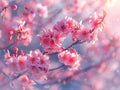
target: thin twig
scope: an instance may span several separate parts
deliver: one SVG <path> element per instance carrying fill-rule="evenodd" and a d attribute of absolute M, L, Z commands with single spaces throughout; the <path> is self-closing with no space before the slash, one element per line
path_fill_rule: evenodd
<path fill-rule="evenodd" d="M 54 68 L 48 70 L 51 71 L 57 70 L 65 66 L 63 63 L 62 65 L 59 65 L 61 66 Z"/>

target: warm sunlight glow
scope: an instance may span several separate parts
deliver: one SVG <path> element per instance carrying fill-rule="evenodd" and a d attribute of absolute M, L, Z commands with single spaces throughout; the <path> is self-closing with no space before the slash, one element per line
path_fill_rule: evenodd
<path fill-rule="evenodd" d="M 107 0 L 106 6 L 109 7 L 114 6 L 117 1 L 118 0 Z"/>

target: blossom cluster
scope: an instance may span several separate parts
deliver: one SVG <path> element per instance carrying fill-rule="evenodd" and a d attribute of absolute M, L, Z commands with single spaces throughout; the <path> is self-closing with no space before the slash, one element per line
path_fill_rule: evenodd
<path fill-rule="evenodd" d="M 12 72 L 18 74 L 25 72 L 29 75 L 31 75 L 31 79 L 32 78 L 36 79 L 37 78 L 39 79 L 45 75 L 45 73 L 49 72 L 48 71 L 49 65 L 49 56 L 45 55 L 44 55 L 38 50 L 30 51 L 30 53 L 26 55 L 24 55 L 24 53 L 21 49 L 19 53 L 18 51 L 18 48 L 14 48 L 14 52 L 15 54 L 10 55 L 9 50 L 8 53 L 5 54 L 5 59 L 6 63 L 9 67 Z"/>
<path fill-rule="evenodd" d="M 96 12 L 95 15 L 91 16 L 89 19 L 90 25 L 93 27 L 89 28 L 85 27 L 83 24 L 79 23 L 75 20 L 70 17 L 66 17 L 60 21 L 59 21 L 50 29 L 42 31 L 41 32 L 38 36 L 38 40 L 39 38 L 40 43 L 47 52 L 59 52 L 63 50 L 65 48 L 63 47 L 62 46 L 63 41 L 67 38 L 68 35 L 72 34 L 72 39 L 73 41 L 78 40 L 82 40 L 91 41 L 95 40 L 96 36 L 96 35 L 98 31 L 99 25 L 100 27 L 103 22 L 103 20 L 105 16 L 104 12 L 102 16 L 96 15 Z"/>
<path fill-rule="evenodd" d="M 13 18 L 11 15 L 12 15 L 12 12 L 9 11 L 14 10 L 16 13 L 19 9 L 17 4 L 11 4 L 9 5 L 7 1 L 2 0 L 0 3 L 1 4 L 0 9 L 1 9 L 0 14 L 2 18 L 0 18 L 2 22 L 5 29 L 5 32 L 8 36 L 8 40 L 16 42 L 18 42 L 22 41 L 24 45 L 28 46 L 31 43 L 33 35 L 34 27 L 35 23 L 37 23 L 37 22 L 33 20 L 37 17 L 38 17 L 42 19 L 43 17 L 43 19 L 48 17 L 48 13 L 47 6 L 43 6 L 41 3 L 33 2 L 35 3 L 31 2 L 31 1 L 23 5 L 23 11 L 19 13 L 18 11 L 19 16 L 16 16 L 16 14 Z M 30 8 L 33 7 L 35 8 Z"/>
<path fill-rule="evenodd" d="M 75 49 L 71 48 L 70 51 L 66 50 L 60 53 L 59 54 L 58 56 L 60 60 L 60 62 L 64 63 L 66 65 L 71 66 L 72 69 L 78 69 L 78 68 L 80 65 L 81 57 L 77 52 Z"/>

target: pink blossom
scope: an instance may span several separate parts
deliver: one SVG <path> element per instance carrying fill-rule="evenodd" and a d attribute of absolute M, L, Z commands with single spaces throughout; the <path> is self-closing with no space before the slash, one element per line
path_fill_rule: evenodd
<path fill-rule="evenodd" d="M 28 19 L 30 20 L 32 18 L 33 20 L 36 16 L 37 15 L 40 17 L 45 18 L 49 15 L 48 14 L 47 6 L 44 6 L 40 3 L 32 2 L 32 1 L 24 5 L 24 9 L 23 16 Z M 31 7 L 32 7 L 32 8 L 31 9 Z"/>
<path fill-rule="evenodd" d="M 74 29 L 80 28 L 80 25 L 77 21 L 70 17 L 65 17 L 66 22 L 68 26 L 68 29 L 71 31 L 76 30 Z"/>
<path fill-rule="evenodd" d="M 57 24 L 55 24 L 53 28 L 57 31 L 60 32 L 67 34 L 70 32 L 67 24 L 65 19 L 64 19 L 61 21 L 57 22 Z"/>
<path fill-rule="evenodd" d="M 17 42 L 19 41 L 22 41 L 25 46 L 27 46 L 30 42 L 31 44 L 32 39 L 33 31 L 32 33 L 31 27 L 25 26 L 27 27 L 24 27 L 25 21 L 22 21 L 22 18 L 21 20 L 18 19 L 17 21 L 16 19 L 11 28 L 9 27 L 6 29 L 10 31 L 8 31 L 9 34 L 8 38 L 9 36 L 9 40 L 13 40 L 15 37 Z"/>
<path fill-rule="evenodd" d="M 97 15 L 96 11 L 94 14 L 95 15 L 90 16 L 89 21 L 92 25 L 92 28 L 96 28 L 101 24 L 103 23 L 103 20 L 106 15 L 106 13 L 107 12 L 103 11 L 103 15 Z"/>
<path fill-rule="evenodd" d="M 79 40 L 87 40 L 89 36 L 89 34 L 90 34 L 88 29 L 86 28 L 82 28 L 84 29 L 77 30 L 73 32 L 72 33 L 72 40 L 78 39 Z"/>
<path fill-rule="evenodd" d="M 63 33 L 64 35 L 68 35 L 70 32 L 76 28 L 76 21 L 69 17 L 66 17 L 66 18 L 56 23 L 53 27 L 53 29 L 60 33 Z"/>
<path fill-rule="evenodd" d="M 77 13 L 82 13 L 83 11 L 84 9 L 85 11 L 86 6 L 85 8 L 86 4 L 86 1 L 84 0 L 85 1 L 77 0 L 72 0 L 69 2 L 66 1 L 67 4 L 65 8 L 65 12 L 67 12 L 72 15 L 79 14 Z M 62 1 L 65 2 L 64 0 Z"/>
<path fill-rule="evenodd" d="M 11 20 L 13 21 L 10 23 L 12 29 L 17 30 L 21 28 L 25 25 L 26 22 L 24 18 L 19 17 L 15 17 Z"/>
<path fill-rule="evenodd" d="M 17 48 L 14 48 L 15 54 L 11 55 L 10 54 L 8 50 L 8 53 L 5 54 L 5 60 L 7 65 L 9 66 L 10 70 L 12 70 L 12 72 L 18 73 L 22 73 L 26 71 L 27 71 L 28 75 L 31 74 L 32 74 L 32 76 L 34 79 L 39 78 L 39 79 L 43 77 L 45 78 L 45 75 L 48 71 L 50 61 L 49 63 L 49 56 L 45 55 L 44 55 L 38 50 L 30 51 L 30 53 L 26 55 L 22 55 L 18 55 L 18 51 Z M 19 53 L 21 54 L 21 52 Z"/>
<path fill-rule="evenodd" d="M 61 1 L 59 0 L 44 0 L 42 1 L 44 5 L 51 6 L 59 3 Z"/>
<path fill-rule="evenodd" d="M 35 13 L 36 3 L 31 1 L 29 2 L 28 3 L 24 5 L 24 10 L 23 14 L 25 17 L 29 17 L 29 15 L 32 19 L 33 18 L 35 17 Z M 31 8 L 32 7 L 34 8 Z"/>
<path fill-rule="evenodd" d="M 94 42 L 97 41 L 97 33 L 98 35 L 97 31 L 92 32 L 91 33 L 89 29 L 85 28 L 77 30 L 76 30 L 72 32 L 72 38 L 73 42 L 75 40 L 85 40 L 89 43 L 92 44 L 96 43 Z"/>
<path fill-rule="evenodd" d="M 23 75 L 23 76 L 19 78 L 20 82 L 20 84 L 23 84 L 21 85 L 26 87 L 27 86 L 31 87 L 29 86 L 33 86 L 31 85 L 35 83 L 33 81 L 29 79 L 27 75 Z"/>
<path fill-rule="evenodd" d="M 19 73 L 23 72 L 27 69 L 27 65 L 26 60 L 27 62 L 27 56 L 23 56 L 21 55 L 17 56 L 13 55 L 11 56 L 9 52 L 5 54 L 5 59 L 6 63 L 12 71 L 13 72 Z"/>
<path fill-rule="evenodd" d="M 37 4 L 37 12 L 40 17 L 47 18 L 48 16 L 48 11 L 46 6 L 42 6 L 41 4 Z"/>
<path fill-rule="evenodd" d="M 34 76 L 39 76 L 39 80 L 40 79 L 40 75 L 44 75 L 48 72 L 49 64 L 49 56 L 45 55 L 43 55 L 39 50 L 35 50 L 33 51 L 29 51 L 31 52 L 27 55 L 28 59 L 27 62 L 28 64 L 29 72 L 32 73 L 32 77 L 35 78 L 33 79 L 38 78 Z"/>
<path fill-rule="evenodd" d="M 98 40 L 97 34 L 99 33 L 95 32 L 92 32 L 94 33 L 90 33 L 88 38 L 88 42 L 92 42 L 90 43 L 93 44 Z"/>
<path fill-rule="evenodd" d="M 70 66 L 74 69 L 77 69 L 79 67 L 81 59 L 80 55 L 77 53 L 75 49 L 71 49 L 70 51 L 66 50 L 60 53 L 59 53 L 58 57 L 59 57 L 60 62 L 64 63 L 66 65 Z"/>
<path fill-rule="evenodd" d="M 17 9 L 17 5 L 13 4 L 15 5 L 11 5 L 11 7 L 14 11 L 15 10 Z"/>
<path fill-rule="evenodd" d="M 0 9 L 1 9 L 7 6 L 8 5 L 8 1 L 6 0 L 0 0 Z"/>
<path fill-rule="evenodd" d="M 62 42 L 64 41 L 65 37 L 64 37 L 59 33 L 53 30 L 47 30 L 49 31 L 45 31 L 41 32 L 39 36 L 38 37 L 39 40 L 41 45 L 44 47 L 45 51 L 52 52 L 57 52 L 62 50 Z"/>
<path fill-rule="evenodd" d="M 31 28 L 27 27 L 26 27 L 22 29 L 21 36 L 20 37 L 22 41 L 24 44 L 25 45 L 27 46 L 30 42 L 31 44 L 32 39 L 32 35 L 33 35 Z"/>
<path fill-rule="evenodd" d="M 12 82 L 13 84 L 12 88 L 13 87 L 15 88 L 13 89 L 19 90 L 32 89 L 34 84 L 35 84 L 33 80 L 32 80 L 26 75 L 22 75 L 22 76 L 18 78 L 18 80 Z"/>

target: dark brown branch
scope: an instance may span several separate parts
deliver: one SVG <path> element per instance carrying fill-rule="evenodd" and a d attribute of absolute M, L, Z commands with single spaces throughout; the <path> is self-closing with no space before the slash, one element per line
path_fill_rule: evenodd
<path fill-rule="evenodd" d="M 61 66 L 54 68 L 48 70 L 51 71 L 57 70 L 65 66 L 63 63 L 62 65 L 59 65 Z"/>

